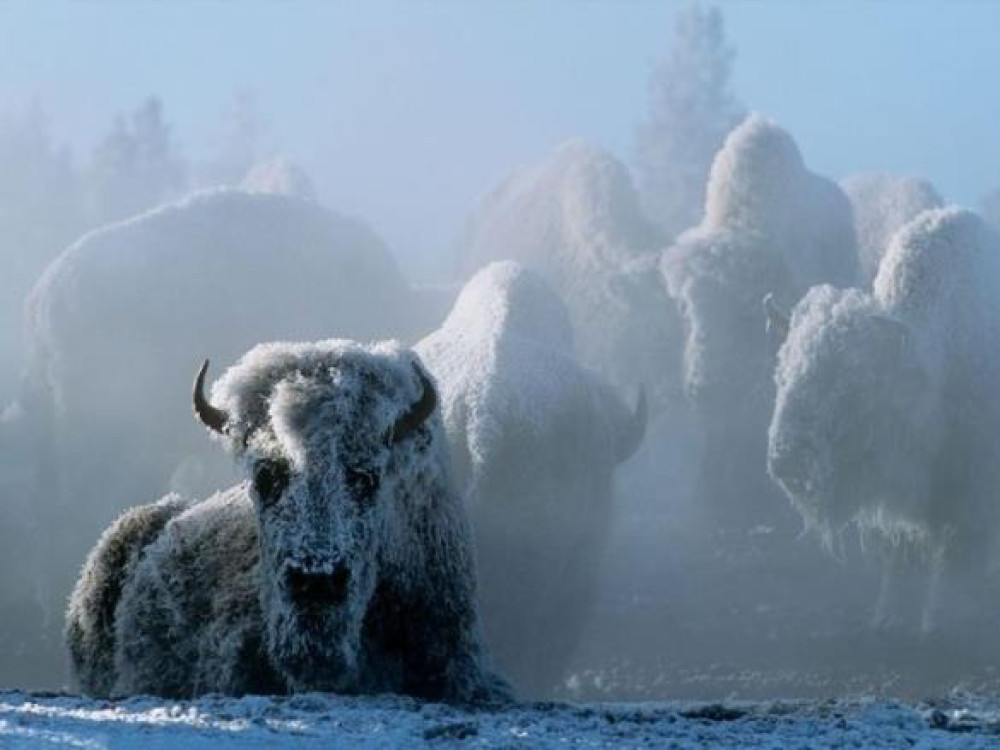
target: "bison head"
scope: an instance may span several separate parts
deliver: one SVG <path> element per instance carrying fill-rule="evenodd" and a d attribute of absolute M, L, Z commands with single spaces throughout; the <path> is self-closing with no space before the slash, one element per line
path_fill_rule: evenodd
<path fill-rule="evenodd" d="M 248 490 L 259 523 L 261 603 L 267 628 L 267 642 L 274 660 L 294 688 L 350 691 L 357 678 L 362 626 L 383 568 L 420 549 L 407 538 L 411 516 L 423 500 L 415 490 L 423 473 L 440 470 L 428 448 L 437 438 L 427 421 L 435 410 L 437 397 L 432 382 L 410 354 L 388 343 L 369 348 L 341 340 L 312 344 L 275 344 L 256 347 L 214 386 L 214 406 L 202 392 L 207 361 L 199 372 L 194 389 L 194 410 L 204 424 L 225 439 L 243 464 L 249 479 Z"/>
<path fill-rule="evenodd" d="M 825 285 L 812 289 L 794 310 L 778 359 L 775 408 L 769 430 L 768 469 L 810 526 L 822 532 L 830 542 L 833 534 L 850 522 L 865 520 L 869 524 L 905 532 L 906 518 L 927 500 L 927 477 L 922 471 L 932 464 L 935 447 L 936 390 L 931 380 L 935 368 L 907 325 L 886 316 L 870 296 L 856 290 L 841 291 Z"/>

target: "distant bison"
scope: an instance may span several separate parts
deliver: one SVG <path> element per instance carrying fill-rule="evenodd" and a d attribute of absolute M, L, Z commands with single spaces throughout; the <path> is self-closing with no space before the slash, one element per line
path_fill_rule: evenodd
<path fill-rule="evenodd" d="M 174 496 L 127 512 L 103 536 L 88 559 L 70 602 L 66 634 L 75 674 L 85 692 L 103 695 L 149 693 L 178 698 L 213 692 L 234 694 L 321 690 L 354 693 L 398 692 L 431 699 L 478 700 L 504 697 L 507 688 L 487 667 L 475 603 L 475 573 L 464 510 L 452 483 L 435 388 L 412 355 L 392 342 L 366 347 L 343 339 L 310 344 L 271 344 L 255 347 L 214 386 L 215 406 L 202 394 L 207 361 L 195 382 L 194 410 L 239 460 L 250 480 L 198 503 Z"/>
<path fill-rule="evenodd" d="M 286 195 L 219 190 L 204 192 L 84 236 L 53 261 L 32 292 L 28 305 L 26 338 L 30 355 L 17 400 L 0 412 L 0 495 L 8 509 L 17 504 L 27 511 L 0 518 L 0 567 L 24 566 L 15 591 L 0 590 L 0 607 L 6 619 L 29 623 L 34 636 L 21 639 L 33 667 L 29 677 L 51 688 L 64 683 L 63 663 L 46 658 L 60 640 L 64 605 L 90 541 L 126 508 L 172 491 L 199 498 L 233 482 L 232 463 L 203 449 L 203 435 L 176 404 L 186 399 L 190 363 L 209 351 L 228 366 L 259 341 L 349 338 L 363 341 L 412 337 L 436 324 L 414 325 L 424 307 L 401 274 L 385 244 L 366 225 L 315 203 Z M 19 556 L 14 548 L 42 527 L 51 541 L 42 555 Z M 0 640 L 0 674 L 10 674 L 16 654 Z"/>
<path fill-rule="evenodd" d="M 866 287 L 870 287 L 878 271 L 880 261 L 894 234 L 923 211 L 943 206 L 944 202 L 932 184 L 925 180 L 911 177 L 876 174 L 856 174 L 839 183 L 851 202 L 857 240 L 861 279 Z"/>
<path fill-rule="evenodd" d="M 779 498 L 765 472 L 766 430 L 772 407 L 776 341 L 780 344 L 782 325 L 772 315 L 771 338 L 760 324 L 761 302 L 769 292 L 768 309 L 792 306 L 813 284 L 853 285 L 857 278 L 857 260 L 851 210 L 847 197 L 834 183 L 809 171 L 791 135 L 768 120 L 754 114 L 731 133 L 713 163 L 706 199 L 706 213 L 701 225 L 684 233 L 665 253 L 662 266 L 667 288 L 684 322 L 686 334 L 683 358 L 684 387 L 699 415 L 706 440 L 695 494 L 708 510 L 713 524 L 741 531 L 760 525 L 787 525 Z"/>

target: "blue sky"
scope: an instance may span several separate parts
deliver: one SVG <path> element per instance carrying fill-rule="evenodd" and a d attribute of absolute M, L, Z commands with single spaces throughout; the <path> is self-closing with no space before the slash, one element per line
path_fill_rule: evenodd
<path fill-rule="evenodd" d="M 237 90 L 255 93 L 270 145 L 306 166 L 330 206 L 367 218 L 409 267 L 428 256 L 447 257 L 470 202 L 512 167 L 536 162 L 563 139 L 583 135 L 628 158 L 633 127 L 646 110 L 646 79 L 651 63 L 664 53 L 672 15 L 682 3 L 623 0 L 600 2 L 429 2 L 283 2 L 276 2 L 7 2 L 0 4 L 0 112 L 38 100 L 50 113 L 55 135 L 83 151 L 104 131 L 114 113 L 132 108 L 150 92 L 161 96 L 186 152 L 196 157 L 207 153 L 220 129 L 220 120 Z M 1000 67 L 1000 3 L 908 0 L 887 1 L 721 1 L 730 39 L 738 51 L 734 87 L 750 107 L 771 116 L 792 131 L 812 168 L 836 178 L 857 171 L 881 170 L 928 176 L 949 199 L 969 204 L 1000 181 L 1000 101 L 993 84 Z"/>

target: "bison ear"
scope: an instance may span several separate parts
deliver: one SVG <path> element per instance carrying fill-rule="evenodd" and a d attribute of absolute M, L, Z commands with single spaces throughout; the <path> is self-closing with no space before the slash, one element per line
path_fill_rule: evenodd
<path fill-rule="evenodd" d="M 386 434 L 385 439 L 386 444 L 391 446 L 407 438 L 419 428 L 433 413 L 437 406 L 437 393 L 433 383 L 421 367 L 414 361 L 412 366 L 421 386 L 421 395 L 410 407 L 407 411 L 400 416 Z"/>
<path fill-rule="evenodd" d="M 765 316 L 765 329 L 771 343 L 777 348 L 781 346 L 787 336 L 790 326 L 790 314 L 778 305 L 773 293 L 769 293 L 762 299 Z"/>

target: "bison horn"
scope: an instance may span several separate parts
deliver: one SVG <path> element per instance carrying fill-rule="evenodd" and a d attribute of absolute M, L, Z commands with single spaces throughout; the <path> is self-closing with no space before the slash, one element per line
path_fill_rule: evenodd
<path fill-rule="evenodd" d="M 635 409 L 618 446 L 617 457 L 619 463 L 626 461 L 637 451 L 645 436 L 648 419 L 648 406 L 645 388 L 640 386 Z"/>
<path fill-rule="evenodd" d="M 205 359 L 198 372 L 195 381 L 193 391 L 193 405 L 195 414 L 202 423 L 211 430 L 220 434 L 225 434 L 229 416 L 226 412 L 215 407 L 208 401 L 204 394 L 204 382 L 209 365 L 209 360 Z"/>
<path fill-rule="evenodd" d="M 414 362 L 413 367 L 420 381 L 422 390 L 420 397 L 409 409 L 406 413 L 400 416 L 387 434 L 387 444 L 392 445 L 406 438 L 422 425 L 433 413 L 437 405 L 437 394 L 432 382 L 420 367 Z"/>

